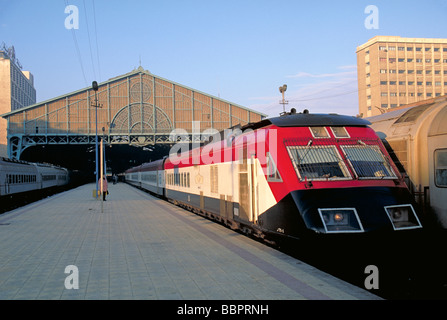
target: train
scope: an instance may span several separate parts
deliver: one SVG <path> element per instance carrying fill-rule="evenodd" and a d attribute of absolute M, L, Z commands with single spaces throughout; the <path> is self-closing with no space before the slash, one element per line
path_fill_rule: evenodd
<path fill-rule="evenodd" d="M 0 157 L 0 199 L 5 199 L 12 196 L 20 196 L 29 193 L 67 185 L 70 179 L 70 174 L 68 169 L 49 164 L 28 162 L 24 161 Z"/>
<path fill-rule="evenodd" d="M 306 110 L 299 112 L 293 109 L 276 117 L 264 119 L 259 122 L 231 128 L 214 135 L 202 146 L 188 150 L 178 149 L 162 159 L 130 168 L 124 172 L 126 182 L 239 231 L 275 242 L 285 239 L 307 239 L 317 237 L 335 238 L 344 235 L 350 238 L 360 234 L 374 235 L 417 232 L 423 228 L 418 206 L 382 142 L 370 125 L 369 121 L 356 117 L 334 114 L 313 114 Z"/>
<path fill-rule="evenodd" d="M 447 229 L 447 105 L 447 97 L 444 96 L 401 107 L 381 115 L 366 118 L 371 122 L 371 126 L 383 141 L 405 179 L 412 194 L 430 219 L 430 224 L 437 228 Z"/>

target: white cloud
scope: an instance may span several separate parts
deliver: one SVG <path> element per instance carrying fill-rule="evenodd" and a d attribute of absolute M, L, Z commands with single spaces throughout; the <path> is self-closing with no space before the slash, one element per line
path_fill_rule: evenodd
<path fill-rule="evenodd" d="M 313 74 L 306 72 L 298 72 L 298 73 L 294 75 L 289 75 L 285 77 L 288 78 L 328 78 L 333 77 L 350 76 L 355 75 L 357 74 L 356 67 L 355 65 L 349 65 L 345 66 L 341 66 L 336 69 L 346 70 L 350 70 L 348 71 L 339 72 L 333 73 Z"/>
<path fill-rule="evenodd" d="M 289 75 L 285 77 L 289 78 L 323 78 L 336 77 L 348 75 L 352 75 L 356 74 L 356 71 L 344 71 L 346 72 L 333 73 L 313 74 L 305 72 L 300 72 L 294 75 Z"/>

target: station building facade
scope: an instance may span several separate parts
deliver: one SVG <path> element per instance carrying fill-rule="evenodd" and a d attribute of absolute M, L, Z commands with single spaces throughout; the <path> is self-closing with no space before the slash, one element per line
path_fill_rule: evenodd
<path fill-rule="evenodd" d="M 164 143 L 171 144 L 177 142 L 172 140 L 172 133 L 175 129 L 189 134 L 193 133 L 193 126 L 198 124 L 201 131 L 212 129 L 221 131 L 239 124 L 241 125 L 262 120 L 267 115 L 154 75 L 140 66 L 128 73 L 99 83 L 96 91 L 89 87 L 1 115 L 7 122 L 8 157 L 19 159 L 23 150 L 31 146 L 66 144 L 94 144 L 98 133 L 109 144 L 128 144 L 138 146 Z"/>

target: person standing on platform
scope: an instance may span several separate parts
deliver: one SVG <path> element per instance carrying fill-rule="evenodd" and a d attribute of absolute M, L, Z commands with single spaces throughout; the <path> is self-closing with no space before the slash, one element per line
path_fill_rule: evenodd
<path fill-rule="evenodd" d="M 104 175 L 102 184 L 102 188 L 101 192 L 103 197 L 103 201 L 106 201 L 106 196 L 108 193 L 108 186 L 106 177 Z M 101 181 L 99 181 L 99 187 L 101 190 Z"/>

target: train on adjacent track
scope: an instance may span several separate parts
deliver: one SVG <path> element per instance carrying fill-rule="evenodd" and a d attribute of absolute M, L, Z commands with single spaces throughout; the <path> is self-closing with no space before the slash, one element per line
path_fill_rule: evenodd
<path fill-rule="evenodd" d="M 315 235 L 368 234 L 390 234 L 423 227 L 417 206 L 399 172 L 375 131 L 369 127 L 370 122 L 360 118 L 333 114 L 312 114 L 306 110 L 299 114 L 293 109 L 279 116 L 223 131 L 203 146 L 172 154 L 168 157 L 128 169 L 124 174 L 127 183 L 139 187 L 195 212 L 218 221 L 232 228 L 267 239 L 300 239 Z"/>
<path fill-rule="evenodd" d="M 42 190 L 46 190 L 51 188 L 64 186 L 68 184 L 70 178 L 69 171 L 64 168 L 48 164 L 36 163 L 10 159 L 1 157 L 0 160 L 0 199 L 4 199 L 9 196 L 19 196 L 33 192 L 38 192 Z"/>
<path fill-rule="evenodd" d="M 366 119 L 371 122 L 370 127 L 374 129 L 383 141 L 405 179 L 410 191 L 424 210 L 424 214 L 430 218 L 430 224 L 447 230 L 447 106 L 447 97 L 443 96 L 394 109 L 395 110 Z"/>

